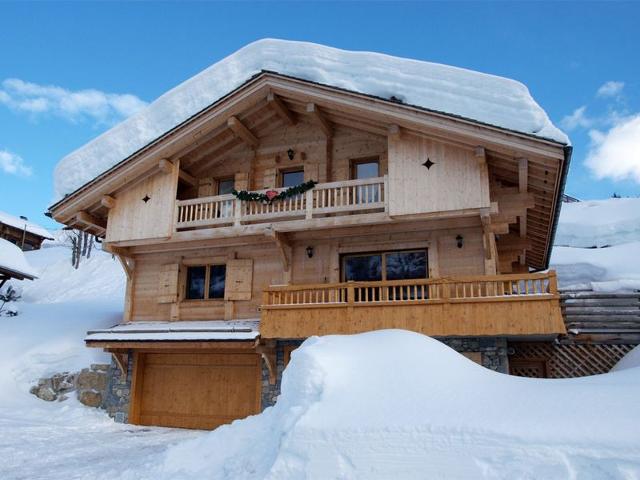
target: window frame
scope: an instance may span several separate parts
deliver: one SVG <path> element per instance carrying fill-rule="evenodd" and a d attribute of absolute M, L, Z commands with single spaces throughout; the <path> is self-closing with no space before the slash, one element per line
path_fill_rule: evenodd
<path fill-rule="evenodd" d="M 357 174 L 357 169 L 358 165 L 365 164 L 373 163 L 377 164 L 378 168 L 378 173 L 377 177 L 369 177 L 372 178 L 379 178 L 381 175 L 381 162 L 379 156 L 372 157 L 368 157 L 353 159 L 350 160 L 350 179 L 354 180 L 358 179 Z"/>
<path fill-rule="evenodd" d="M 304 177 L 305 173 L 304 169 L 304 165 L 300 165 L 298 166 L 294 166 L 278 170 L 277 178 L 277 182 L 278 188 L 290 188 L 284 186 L 284 178 L 285 174 L 289 173 L 302 172 L 302 179 L 304 183 Z"/>
<path fill-rule="evenodd" d="M 408 249 L 372 251 L 358 252 L 353 252 L 345 253 L 340 256 L 340 276 L 341 282 L 347 282 L 346 277 L 346 260 L 350 257 L 357 257 L 373 255 L 381 255 L 381 274 L 382 278 L 378 281 L 387 281 L 386 256 L 390 254 L 424 252 L 426 264 L 425 267 L 426 275 L 424 279 L 429 279 L 429 250 L 428 246 L 423 248 L 414 248 Z"/>
<path fill-rule="evenodd" d="M 233 176 L 229 176 L 225 177 L 215 178 L 215 183 L 216 195 L 225 195 L 220 193 L 220 186 L 222 182 L 230 181 L 233 185 L 233 188 L 235 188 L 235 177 Z"/>
<path fill-rule="evenodd" d="M 184 301 L 189 302 L 216 301 L 215 302 L 224 301 L 226 292 L 227 264 L 223 262 L 213 262 L 211 263 L 202 263 L 185 265 L 184 287 L 182 293 Z M 203 298 L 188 298 L 189 284 L 189 268 L 205 267 L 204 294 Z M 211 267 L 216 266 L 225 266 L 225 292 L 222 297 L 217 297 L 211 298 L 209 297 L 211 274 Z"/>

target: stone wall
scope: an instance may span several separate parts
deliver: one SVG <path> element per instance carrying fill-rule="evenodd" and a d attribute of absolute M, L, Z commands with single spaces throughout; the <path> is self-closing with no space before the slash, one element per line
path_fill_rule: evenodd
<path fill-rule="evenodd" d="M 483 366 L 492 370 L 505 374 L 509 372 L 508 359 L 508 349 L 506 337 L 445 337 L 443 338 L 438 338 L 438 340 L 460 353 L 475 352 L 481 353 Z"/>
<path fill-rule="evenodd" d="M 281 340 L 276 342 L 276 369 L 277 373 L 276 378 L 276 383 L 273 385 L 269 384 L 269 371 L 264 361 L 262 361 L 262 410 L 275 404 L 280 392 L 281 386 L 282 374 L 285 368 L 285 347 L 292 347 L 297 348 L 302 342 L 302 340 Z"/>
<path fill-rule="evenodd" d="M 124 376 L 113 359 L 109 367 L 107 374 L 107 386 L 104 399 L 102 406 L 113 419 L 119 423 L 127 423 L 131 390 L 131 386 L 133 367 L 132 354 L 127 354 L 127 372 Z"/>
<path fill-rule="evenodd" d="M 66 399 L 74 392 L 81 403 L 91 407 L 102 407 L 106 394 L 108 379 L 108 371 L 111 365 L 103 364 L 94 364 L 78 372 L 64 372 L 55 374 L 50 377 L 42 378 L 38 381 L 38 384 L 31 388 L 30 392 L 39 398 L 46 401 L 62 401 Z"/>

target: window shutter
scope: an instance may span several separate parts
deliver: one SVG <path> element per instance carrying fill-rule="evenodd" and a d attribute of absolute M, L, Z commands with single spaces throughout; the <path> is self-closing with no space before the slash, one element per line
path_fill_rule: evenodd
<path fill-rule="evenodd" d="M 242 173 L 237 173 L 235 174 L 234 183 L 234 188 L 239 191 L 245 190 L 249 190 L 249 174 L 245 172 L 240 172 Z"/>
<path fill-rule="evenodd" d="M 250 300 L 252 295 L 253 260 L 249 259 L 236 259 L 227 261 L 226 269 L 225 290 L 225 300 Z"/>
<path fill-rule="evenodd" d="M 158 303 L 173 303 L 177 301 L 178 294 L 179 264 L 175 263 L 176 264 L 167 264 L 161 266 L 159 278 L 158 297 Z"/>
<path fill-rule="evenodd" d="M 267 168 L 269 169 L 265 169 L 264 173 L 263 182 L 263 188 L 275 188 L 276 186 L 276 180 L 277 172 L 276 168 Z"/>
<path fill-rule="evenodd" d="M 307 182 L 312 180 L 317 182 L 319 179 L 319 164 L 315 163 L 304 163 L 304 181 Z"/>

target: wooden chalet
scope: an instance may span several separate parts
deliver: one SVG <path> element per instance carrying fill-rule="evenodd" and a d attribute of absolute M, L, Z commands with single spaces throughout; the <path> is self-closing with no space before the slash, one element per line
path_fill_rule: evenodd
<path fill-rule="evenodd" d="M 0 211 L 0 238 L 7 240 L 16 245 L 23 251 L 27 251 L 40 249 L 44 239 L 53 240 L 52 234 L 42 227 L 30 221 L 24 216 L 17 217 L 8 213 Z"/>
<path fill-rule="evenodd" d="M 506 348 L 506 339 L 552 340 L 565 332 L 554 271 L 546 272 L 571 148 L 561 142 L 269 71 L 264 71 L 49 208 L 55 220 L 103 238 L 104 248 L 118 256 L 128 277 L 122 326 L 89 333 L 86 345 L 111 351 L 132 394 L 120 412 L 132 423 L 207 429 L 258 411 L 274 401 L 283 369 L 292 350 L 310 335 L 357 333 L 374 329 L 403 328 L 440 338 L 452 345 L 464 345 L 465 354 L 487 365 L 493 352 Z M 269 202 L 264 196 L 282 195 Z"/>

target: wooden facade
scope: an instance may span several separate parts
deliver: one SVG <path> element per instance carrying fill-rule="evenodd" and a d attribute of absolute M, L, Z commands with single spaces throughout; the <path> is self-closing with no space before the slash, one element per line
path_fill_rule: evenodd
<path fill-rule="evenodd" d="M 565 332 L 554 273 L 528 273 L 547 267 L 556 211 L 568 159 L 565 145 L 445 115 L 265 72 L 50 208 L 55 219 L 105 237 L 104 247 L 118 256 L 127 274 L 124 322 L 259 319 L 261 339 L 254 353 L 217 353 L 211 344 L 195 352 L 151 353 L 148 344 L 99 344 L 110 351 L 137 351 L 131 421 L 138 423 L 209 427 L 256 410 L 257 354 L 263 342 L 336 333 L 352 333 L 383 328 L 404 328 L 435 336 L 534 336 L 550 338 Z M 346 258 L 360 255 L 399 256 L 412 251 L 421 258 L 419 278 L 396 279 L 383 268 L 375 281 L 347 281 Z M 291 178 L 318 183 L 307 192 L 271 203 L 239 200 L 228 190 L 285 191 Z M 236 406 L 218 405 L 199 389 L 203 370 Z M 193 388 L 193 403 L 176 406 L 170 389 Z M 229 376 L 226 365 L 237 365 L 239 373 Z M 212 281 L 224 272 L 223 288 Z M 245 392 L 237 399 L 228 392 Z"/>

